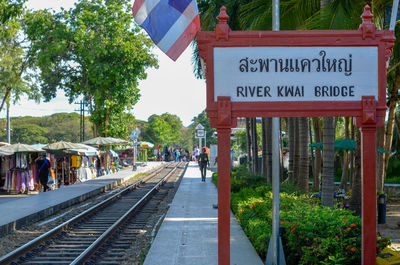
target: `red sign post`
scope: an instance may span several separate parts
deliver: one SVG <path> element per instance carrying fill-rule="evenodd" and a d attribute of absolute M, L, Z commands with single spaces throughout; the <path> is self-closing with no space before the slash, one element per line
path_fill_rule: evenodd
<path fill-rule="evenodd" d="M 230 130 L 234 128 L 238 117 L 320 117 L 349 116 L 356 117 L 357 126 L 361 128 L 362 134 L 362 264 L 376 264 L 376 127 L 384 124 L 386 105 L 386 63 L 391 55 L 395 40 L 393 31 L 377 30 L 373 23 L 370 7 L 366 5 L 362 18 L 363 22 L 358 30 L 266 31 L 231 31 L 227 23 L 229 18 L 223 6 L 218 17 L 219 22 L 214 31 L 202 31 L 198 33 L 197 40 L 200 54 L 205 66 L 207 85 L 207 113 L 212 127 L 216 128 L 218 133 L 218 159 L 219 165 L 218 206 L 218 261 L 220 265 L 230 265 Z"/>

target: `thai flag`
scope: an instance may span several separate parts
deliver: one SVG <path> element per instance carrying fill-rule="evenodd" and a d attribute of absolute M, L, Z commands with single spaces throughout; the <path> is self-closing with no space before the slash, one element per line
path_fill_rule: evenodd
<path fill-rule="evenodd" d="M 132 11 L 135 22 L 145 29 L 151 38 L 158 47 L 172 59 L 175 61 L 186 48 L 194 38 L 197 33 L 200 29 L 200 20 L 196 0 L 136 0 L 133 6 Z"/>

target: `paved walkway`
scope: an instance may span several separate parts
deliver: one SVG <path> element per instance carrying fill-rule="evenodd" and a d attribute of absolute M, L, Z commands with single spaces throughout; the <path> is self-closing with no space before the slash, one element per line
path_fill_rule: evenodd
<path fill-rule="evenodd" d="M 144 263 L 144 265 L 218 265 L 218 236 L 217 232 L 218 224 L 218 210 L 213 208 L 213 204 L 217 204 L 217 190 L 215 186 L 211 181 L 211 172 L 207 171 L 207 178 L 206 182 L 201 182 L 200 172 L 196 163 L 191 162 L 188 167 L 168 212 L 158 232 Z M 231 215 L 231 265 L 262 265 L 263 263 L 232 214 Z"/>
<path fill-rule="evenodd" d="M 161 165 L 161 162 L 148 162 L 146 166 L 139 166 L 136 171 L 132 171 L 131 167 L 112 174 L 102 176 L 92 180 L 67 186 L 63 186 L 58 189 L 46 192 L 41 192 L 27 196 L 25 195 L 8 195 L 0 196 L 0 212 L 5 214 L 0 215 L 0 236 L 13 231 L 25 225 L 38 221 L 63 209 L 83 201 L 104 191 L 108 190 L 133 177 L 138 173 L 148 171 Z"/>

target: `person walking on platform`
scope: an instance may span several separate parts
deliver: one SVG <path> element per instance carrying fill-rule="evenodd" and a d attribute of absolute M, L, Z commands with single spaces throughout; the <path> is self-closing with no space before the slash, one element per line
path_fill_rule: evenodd
<path fill-rule="evenodd" d="M 38 165 L 39 177 L 40 182 L 43 187 L 45 193 L 49 188 L 48 185 L 47 187 L 49 173 L 50 165 L 50 161 L 46 158 L 46 154 L 42 154 L 35 160 L 37 165 Z"/>
<path fill-rule="evenodd" d="M 201 153 L 198 158 L 198 161 L 201 173 L 202 181 L 205 182 L 206 178 L 206 169 L 208 164 L 208 166 L 210 165 L 209 162 L 208 155 L 205 148 L 203 148 Z"/>

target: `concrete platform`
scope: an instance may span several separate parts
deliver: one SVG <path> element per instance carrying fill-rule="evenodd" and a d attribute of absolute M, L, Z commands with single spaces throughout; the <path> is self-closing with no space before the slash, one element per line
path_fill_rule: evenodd
<path fill-rule="evenodd" d="M 148 162 L 146 166 L 139 166 L 136 171 L 132 171 L 131 167 L 112 174 L 102 176 L 93 180 L 62 187 L 58 189 L 46 192 L 41 192 L 27 196 L 25 195 L 11 195 L 0 197 L 0 212 L 4 214 L 0 214 L 0 236 L 7 234 L 21 227 L 31 223 L 36 222 L 63 209 L 85 200 L 100 193 L 110 189 L 131 178 L 138 173 L 152 170 L 157 167 L 161 166 L 161 162 Z"/>
<path fill-rule="evenodd" d="M 213 204 L 217 204 L 218 200 L 216 187 L 211 181 L 211 172 L 207 171 L 207 178 L 206 182 L 201 182 L 200 170 L 195 162 L 191 162 L 188 167 L 168 212 L 147 255 L 144 265 L 218 265 L 218 210 L 213 208 Z M 262 265 L 263 263 L 232 214 L 231 212 L 231 265 Z"/>

